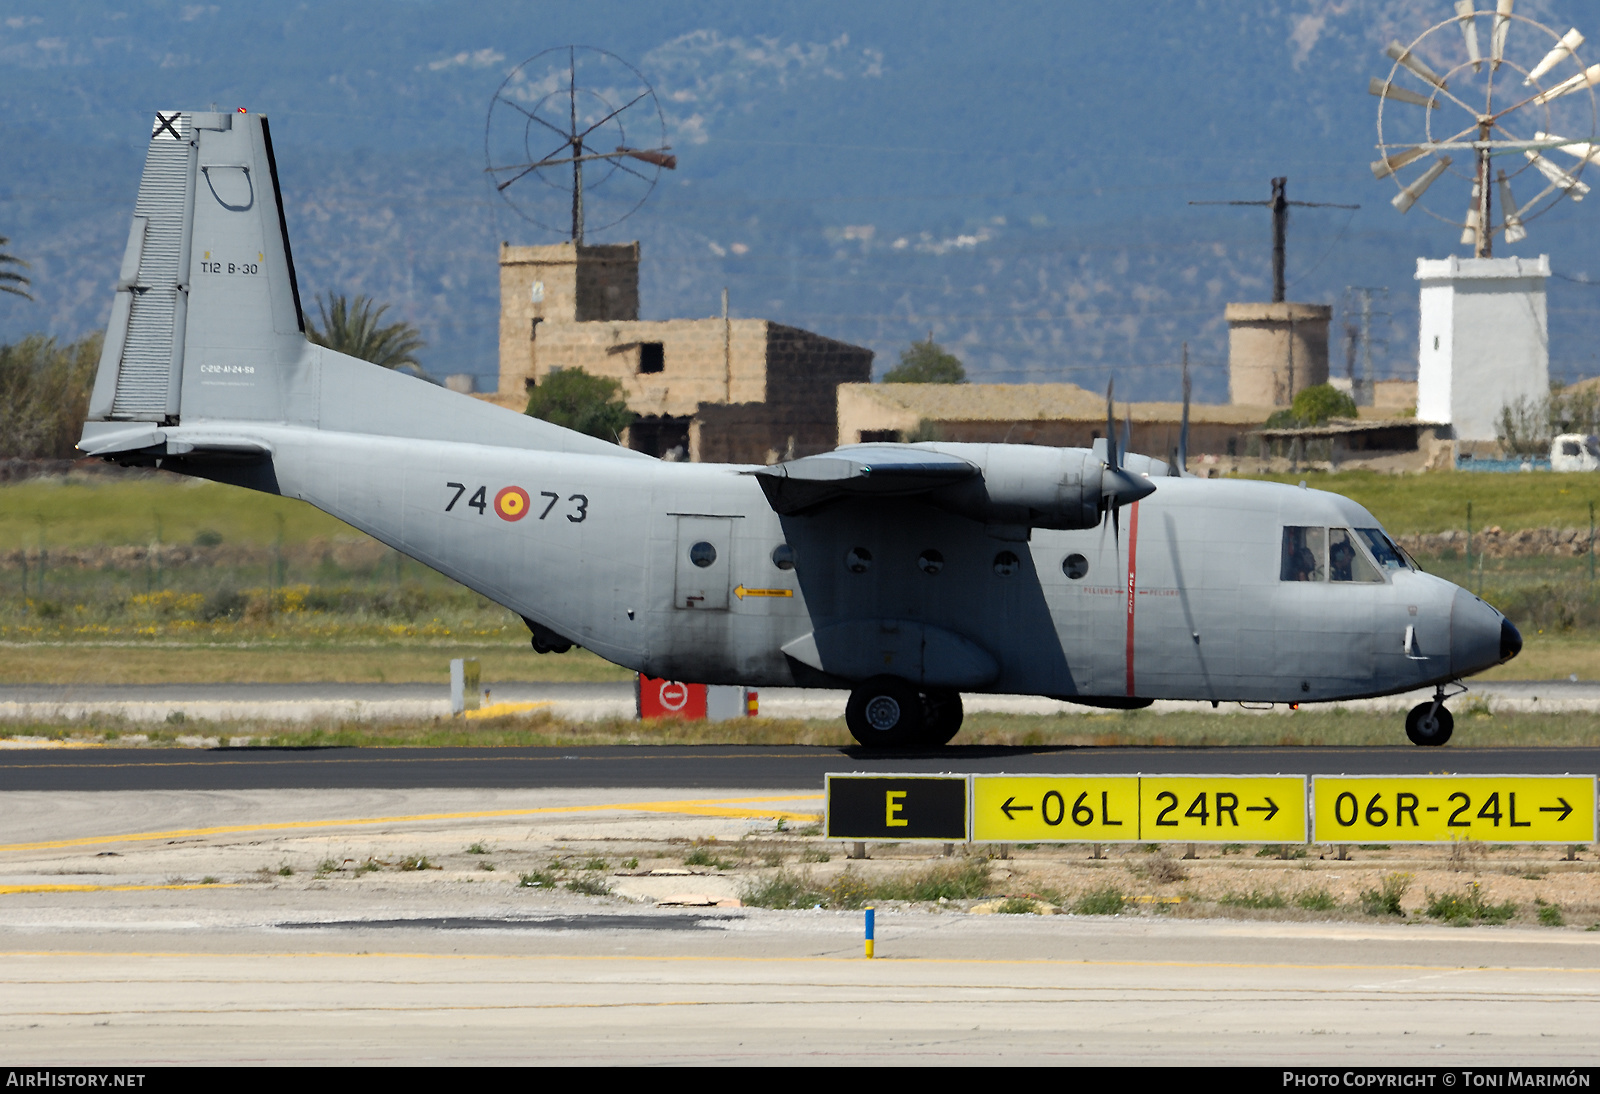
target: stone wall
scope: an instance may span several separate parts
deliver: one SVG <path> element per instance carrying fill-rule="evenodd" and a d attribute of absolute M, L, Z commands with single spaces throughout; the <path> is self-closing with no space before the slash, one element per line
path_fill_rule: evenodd
<path fill-rule="evenodd" d="M 1308 387 L 1328 382 L 1328 330 L 1332 308 L 1325 305 L 1286 303 L 1230 303 L 1224 308 L 1229 330 L 1229 387 L 1231 404 L 1288 406 L 1296 393 Z"/>
<path fill-rule="evenodd" d="M 1583 556 L 1591 549 L 1588 529 L 1535 528 L 1506 532 L 1496 525 L 1474 533 L 1471 538 L 1471 552 L 1474 558 L 1481 556 L 1494 559 Z M 1448 530 L 1443 532 L 1396 536 L 1397 541 L 1414 555 L 1436 557 L 1452 551 L 1458 557 L 1464 557 L 1467 547 L 1467 533 L 1463 530 Z"/>
<path fill-rule="evenodd" d="M 500 281 L 500 396 L 510 398 L 525 397 L 524 380 L 534 372 L 534 348 L 537 328 L 547 324 L 599 320 L 637 320 L 639 304 L 638 281 L 639 243 L 578 247 L 569 242 L 550 246 L 501 246 L 499 259 Z"/>
<path fill-rule="evenodd" d="M 760 402 L 769 399 L 767 358 L 770 323 L 759 319 L 736 319 L 726 322 L 719 318 L 540 324 L 533 346 L 530 375 L 537 380 L 557 369 L 580 368 L 591 374 L 612 377 L 621 383 L 629 408 L 642 415 L 692 416 L 701 403 Z M 662 372 L 640 373 L 641 347 L 649 342 L 662 346 Z"/>

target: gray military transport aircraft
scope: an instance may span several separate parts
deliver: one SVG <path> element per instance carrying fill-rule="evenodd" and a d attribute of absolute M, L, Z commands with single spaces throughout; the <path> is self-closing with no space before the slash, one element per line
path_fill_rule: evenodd
<path fill-rule="evenodd" d="M 948 743 L 962 724 L 961 691 L 1036 694 L 1106 708 L 1137 708 L 1159 699 L 1294 705 L 1436 689 L 1406 720 L 1414 743 L 1442 745 L 1453 729 L 1444 701 L 1463 677 L 1515 657 L 1522 638 L 1499 612 L 1465 590 L 1421 571 L 1360 505 L 1334 494 L 1285 485 L 1187 476 L 1181 447 L 1171 462 L 1121 452 L 1111 429 L 1093 450 L 1000 444 L 867 444 L 765 467 L 664 462 L 318 347 L 307 340 L 266 117 L 244 113 L 157 113 L 80 449 L 120 464 L 152 466 L 304 500 L 522 615 L 540 653 L 582 646 L 619 665 L 658 677 L 701 682 L 850 689 L 847 725 L 863 746 L 916 747 Z"/>

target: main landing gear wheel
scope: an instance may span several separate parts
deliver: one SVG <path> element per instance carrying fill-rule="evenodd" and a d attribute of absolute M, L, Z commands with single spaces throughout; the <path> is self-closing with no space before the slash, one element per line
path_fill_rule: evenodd
<path fill-rule="evenodd" d="M 932 689 L 924 694 L 927 724 L 924 740 L 929 746 L 940 746 L 946 744 L 959 732 L 964 714 L 960 692 L 954 689 Z"/>
<path fill-rule="evenodd" d="M 1440 701 L 1429 701 L 1418 705 L 1409 712 L 1406 719 L 1406 734 L 1414 744 L 1421 746 L 1437 746 L 1445 744 L 1451 737 L 1453 730 L 1453 717 Z"/>
<path fill-rule="evenodd" d="M 894 748 L 937 747 L 946 744 L 959 732 L 963 719 L 963 707 L 959 692 L 954 689 L 919 689 L 908 681 L 892 676 L 880 676 L 868 680 L 853 689 L 846 711 L 847 725 L 857 741 L 866 748 Z"/>
<path fill-rule="evenodd" d="M 866 748 L 903 748 L 924 744 L 928 721 L 923 696 L 914 685 L 898 677 L 880 676 L 867 680 L 852 690 L 846 709 L 847 726 L 857 741 Z"/>

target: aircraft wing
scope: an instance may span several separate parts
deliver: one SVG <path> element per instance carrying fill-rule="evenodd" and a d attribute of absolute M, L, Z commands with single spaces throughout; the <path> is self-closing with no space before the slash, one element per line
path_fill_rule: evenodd
<path fill-rule="evenodd" d="M 893 447 L 852 446 L 848 449 L 804 457 L 753 472 L 774 510 L 782 515 L 800 512 L 829 501 L 852 496 L 885 496 L 923 493 L 980 477 L 981 467 L 961 457 L 932 450 Z"/>

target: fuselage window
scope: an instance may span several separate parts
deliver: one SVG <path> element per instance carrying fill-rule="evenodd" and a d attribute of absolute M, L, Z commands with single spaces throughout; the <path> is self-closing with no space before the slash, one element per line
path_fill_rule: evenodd
<path fill-rule="evenodd" d="M 845 558 L 845 566 L 851 573 L 861 574 L 867 572 L 872 563 L 872 556 L 870 551 L 861 547 L 853 547 L 847 554 Z"/>
<path fill-rule="evenodd" d="M 796 554 L 792 546 L 785 544 L 780 544 L 773 549 L 771 557 L 776 568 L 786 571 L 794 569 L 796 562 Z"/>
<path fill-rule="evenodd" d="M 1326 529 L 1321 527 L 1285 526 L 1283 534 L 1280 579 L 1286 581 L 1298 581 L 1319 582 L 1326 578 Z"/>
<path fill-rule="evenodd" d="M 702 541 L 694 544 L 689 550 L 689 558 L 693 565 L 700 568 L 708 568 L 716 561 L 717 553 L 713 545 L 707 542 Z"/>
<path fill-rule="evenodd" d="M 920 569 L 926 574 L 936 575 L 944 568 L 944 560 L 941 552 L 934 549 L 926 549 L 918 557 L 917 562 Z"/>
<path fill-rule="evenodd" d="M 1350 529 L 1332 527 L 1329 531 L 1329 580 L 1335 582 L 1381 583 L 1383 578 L 1358 545 Z"/>
<path fill-rule="evenodd" d="M 993 568 L 996 575 L 1003 578 L 1013 576 L 1020 567 L 1020 561 L 1014 553 L 1009 551 L 1001 551 L 994 557 Z"/>
<path fill-rule="evenodd" d="M 1088 572 L 1088 562 L 1085 556 L 1081 554 L 1075 553 L 1066 557 L 1063 561 L 1062 566 L 1064 574 L 1069 578 L 1075 580 L 1082 579 Z"/>

